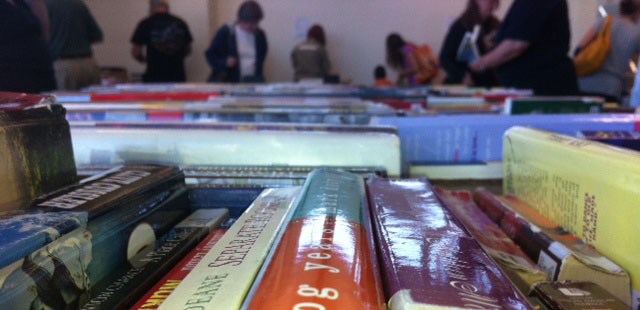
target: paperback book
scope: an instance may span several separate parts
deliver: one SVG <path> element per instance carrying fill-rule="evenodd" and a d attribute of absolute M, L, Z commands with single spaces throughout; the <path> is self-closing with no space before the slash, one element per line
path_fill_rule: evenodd
<path fill-rule="evenodd" d="M 131 309 L 157 309 L 193 269 L 208 252 L 213 248 L 226 232 L 226 229 L 217 229 L 212 232 L 203 240 L 184 258 L 174 267 L 143 296 Z"/>
<path fill-rule="evenodd" d="M 640 237 L 636 219 L 640 218 L 640 209 L 634 204 L 639 197 L 637 189 L 640 184 L 640 155 L 634 151 L 612 147 L 599 143 L 543 131 L 518 127 L 514 127 L 505 134 L 504 141 L 505 145 L 504 154 L 505 172 L 503 190 L 505 194 L 512 195 L 530 206 L 543 216 L 563 227 L 594 247 L 629 273 L 633 289 L 632 304 L 633 309 L 640 307 L 640 260 Z"/>
<path fill-rule="evenodd" d="M 300 191 L 300 187 L 277 189 L 267 189 L 259 196 L 249 208 L 230 228 L 220 240 L 201 260 L 161 305 L 159 309 L 179 309 L 191 307 L 230 309 L 238 309 L 241 305 L 267 255 L 275 240 L 276 235 L 284 223 L 287 216 L 291 210 Z"/>

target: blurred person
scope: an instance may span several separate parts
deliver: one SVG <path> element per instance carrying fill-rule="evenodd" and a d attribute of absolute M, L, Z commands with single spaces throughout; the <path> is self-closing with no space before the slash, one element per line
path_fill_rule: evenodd
<path fill-rule="evenodd" d="M 444 83 L 449 84 L 464 84 L 468 86 L 473 86 L 490 87 L 499 85 L 494 70 L 487 70 L 486 72 L 476 73 L 469 70 L 467 63 L 458 59 L 458 51 L 465 34 L 473 32 L 476 26 L 480 27 L 479 37 L 476 43 L 477 48 L 480 55 L 486 54 L 493 46 L 496 34 L 500 24 L 499 20 L 493 15 L 500 5 L 500 0 L 468 0 L 467 7 L 460 17 L 450 26 L 439 56 L 440 64 L 447 74 Z"/>
<path fill-rule="evenodd" d="M 7 91 L 36 93 L 54 90 L 56 85 L 52 63 L 44 37 L 41 19 L 38 19 L 26 2 L 22 0 L 0 0 L 0 91 Z"/>
<path fill-rule="evenodd" d="M 182 19 L 169 13 L 169 3 L 165 0 L 150 0 L 150 16 L 142 20 L 137 26 L 131 39 L 133 46 L 131 52 L 132 56 L 139 62 L 148 64 L 142 78 L 144 82 L 182 82 L 186 81 L 186 77 L 184 64 L 184 60 L 191 52 L 191 44 L 193 40 L 189 27 Z"/>
<path fill-rule="evenodd" d="M 437 58 L 431 53 L 431 48 L 427 45 L 418 46 L 411 42 L 405 41 L 403 37 L 397 33 L 390 33 L 386 39 L 386 54 L 387 62 L 392 68 L 398 72 L 396 85 L 401 86 L 408 86 L 427 85 L 437 75 L 438 69 Z"/>
<path fill-rule="evenodd" d="M 484 72 L 490 69 L 496 69 L 501 86 L 533 90 L 535 95 L 550 95 L 567 96 L 579 94 L 576 71 L 573 62 L 568 56 L 570 45 L 570 30 L 568 14 L 568 8 L 566 0 L 514 0 L 505 18 L 498 31 L 495 48 L 470 65 L 471 69 L 475 72 Z"/>
<path fill-rule="evenodd" d="M 54 61 L 54 67 L 58 90 L 78 90 L 91 85 L 100 84 L 100 70 L 93 56 L 91 44 L 103 41 L 103 35 L 102 31 L 87 7 L 83 0 L 46 0 L 49 16 L 51 33 L 50 34 L 49 48 L 51 57 Z"/>
<path fill-rule="evenodd" d="M 263 70 L 264 64 L 268 50 L 267 38 L 263 30 L 258 27 L 264 16 L 261 6 L 255 1 L 244 1 L 237 11 L 237 17 L 236 22 L 220 27 L 205 54 L 208 63 L 213 70 L 208 82 L 224 82 L 228 83 L 251 82 L 265 82 Z"/>
<path fill-rule="evenodd" d="M 308 31 L 306 41 L 299 44 L 294 48 L 291 54 L 291 59 L 294 70 L 294 81 L 299 81 L 302 79 L 316 78 L 323 79 L 329 74 L 330 64 L 327 51 L 325 47 L 326 43 L 325 34 L 322 26 L 315 24 Z"/>
<path fill-rule="evenodd" d="M 612 16 L 611 33 L 611 45 L 606 60 L 602 66 L 596 73 L 579 78 L 579 87 L 583 95 L 604 97 L 608 102 L 621 102 L 624 90 L 626 74 L 629 70 L 629 61 L 637 57 L 640 52 L 640 29 L 637 25 L 640 18 L 640 0 L 622 0 L 619 4 L 619 9 L 620 15 Z M 578 51 L 584 48 L 594 41 L 604 26 L 605 20 L 601 19 L 584 35 L 578 46 Z"/>
<path fill-rule="evenodd" d="M 392 87 L 394 86 L 392 82 L 388 80 L 386 74 L 386 69 L 381 65 L 379 65 L 375 67 L 374 72 L 374 78 L 375 80 L 374 87 L 379 88 Z"/>

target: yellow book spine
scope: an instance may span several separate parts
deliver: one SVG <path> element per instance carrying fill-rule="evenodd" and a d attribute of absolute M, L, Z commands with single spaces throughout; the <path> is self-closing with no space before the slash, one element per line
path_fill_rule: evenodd
<path fill-rule="evenodd" d="M 299 187 L 277 189 L 268 189 L 264 191 L 206 255 L 162 304 L 159 309 L 239 309 L 246 296 L 274 241 L 278 231 L 282 226 L 289 211 L 292 207 L 300 189 Z"/>
<path fill-rule="evenodd" d="M 505 132 L 503 150 L 504 173 L 503 186 L 504 193 L 516 196 L 533 207 L 544 216 L 580 237 L 623 268 L 630 274 L 632 282 L 633 309 L 638 309 L 640 302 L 640 208 L 637 204 L 640 199 L 640 153 L 566 136 L 523 127 L 514 127 Z"/>

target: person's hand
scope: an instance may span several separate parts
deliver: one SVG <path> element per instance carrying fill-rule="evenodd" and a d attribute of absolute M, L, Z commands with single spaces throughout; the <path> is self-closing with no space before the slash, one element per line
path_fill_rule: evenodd
<path fill-rule="evenodd" d="M 469 65 L 469 69 L 474 72 L 482 72 L 486 70 L 486 65 L 483 58 L 479 58 L 479 59 Z"/>
<path fill-rule="evenodd" d="M 466 72 L 463 78 L 463 84 L 470 87 L 473 86 L 474 86 L 474 82 L 472 78 L 470 73 L 468 72 Z"/>
<path fill-rule="evenodd" d="M 235 57 L 228 57 L 226 63 L 227 67 L 231 68 L 236 66 L 238 61 L 237 60 Z"/>

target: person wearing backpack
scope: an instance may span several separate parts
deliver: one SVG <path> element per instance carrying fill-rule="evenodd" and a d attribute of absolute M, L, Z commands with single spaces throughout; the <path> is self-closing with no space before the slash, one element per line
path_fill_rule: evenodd
<path fill-rule="evenodd" d="M 387 36 L 386 43 L 386 53 L 387 63 L 398 72 L 397 82 L 396 85 L 401 86 L 410 86 L 427 85 L 437 76 L 439 69 L 438 62 L 430 47 L 426 44 L 418 46 L 413 43 L 405 41 L 398 33 L 392 33 Z"/>
<path fill-rule="evenodd" d="M 500 25 L 500 21 L 495 17 L 494 12 L 498 9 L 500 0 L 468 0 L 467 7 L 460 17 L 454 21 L 450 27 L 441 50 L 439 57 L 441 67 L 445 70 L 446 74 L 445 84 L 464 84 L 468 86 L 493 87 L 498 85 L 497 77 L 492 69 L 482 73 L 475 73 L 470 71 L 468 67 L 468 63 L 459 59 L 458 54 L 461 44 L 466 34 L 473 32 L 476 26 L 480 27 L 479 37 L 475 44 L 480 55 L 484 54 L 490 50 L 494 43 L 495 36 Z"/>
<path fill-rule="evenodd" d="M 604 98 L 609 102 L 621 102 L 625 84 L 625 79 L 626 75 L 629 70 L 629 61 L 634 58 L 640 53 L 640 29 L 637 25 L 640 18 L 640 0 L 622 0 L 619 5 L 620 9 L 620 16 L 611 16 L 610 25 L 610 43 L 608 53 L 606 57 L 598 70 L 593 73 L 580 77 L 579 82 L 580 91 L 584 95 L 599 96 Z M 604 27 L 606 19 L 601 19 L 584 36 L 578 46 L 578 51 L 596 42 L 595 40 Z"/>

